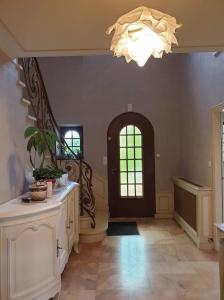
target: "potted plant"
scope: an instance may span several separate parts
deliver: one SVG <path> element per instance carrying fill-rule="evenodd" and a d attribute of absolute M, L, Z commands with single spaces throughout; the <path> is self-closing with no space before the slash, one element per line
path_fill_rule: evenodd
<path fill-rule="evenodd" d="M 31 193 L 34 192 L 38 199 L 38 193 L 40 189 L 39 185 L 46 184 L 47 186 L 47 195 L 49 198 L 52 194 L 52 189 L 57 179 L 61 177 L 65 172 L 55 167 L 51 166 L 44 167 L 45 157 L 46 159 L 46 154 L 49 151 L 55 152 L 55 148 L 56 144 L 59 140 L 57 136 L 53 131 L 45 129 L 41 130 L 35 127 L 29 126 L 31 127 L 26 128 L 24 135 L 25 139 L 28 139 L 27 148 L 30 155 L 30 162 L 33 168 L 33 176 L 36 182 L 30 187 Z M 38 168 L 36 168 L 36 155 L 38 155 L 40 159 L 40 163 Z M 41 191 L 42 193 L 42 188 Z"/>
<path fill-rule="evenodd" d="M 52 180 L 53 183 L 55 183 L 56 179 L 59 179 L 65 172 L 63 170 L 56 168 L 55 168 L 51 166 L 48 166 L 44 168 L 35 168 L 33 171 L 33 175 L 34 179 L 38 181 L 43 180 Z"/>
<path fill-rule="evenodd" d="M 50 130 L 44 129 L 39 129 L 35 127 L 31 126 L 28 126 L 25 131 L 24 136 L 25 139 L 29 139 L 27 143 L 27 151 L 29 152 L 30 156 L 30 162 L 33 168 L 35 168 L 36 161 L 36 157 L 37 153 L 40 159 L 41 159 L 40 164 L 40 168 L 42 168 L 45 160 L 46 154 L 49 151 L 55 152 L 56 142 L 60 142 L 56 133 Z"/>
<path fill-rule="evenodd" d="M 33 170 L 33 176 L 36 181 L 46 181 L 47 185 L 47 196 L 50 197 L 52 196 L 52 190 L 54 187 L 57 179 L 61 178 L 62 175 L 66 173 L 62 170 L 51 166 L 48 166 L 44 168 L 37 168 Z"/>

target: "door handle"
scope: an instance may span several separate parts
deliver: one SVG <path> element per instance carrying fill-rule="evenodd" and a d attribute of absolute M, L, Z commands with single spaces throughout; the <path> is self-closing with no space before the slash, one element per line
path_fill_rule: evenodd
<path fill-rule="evenodd" d="M 112 174 L 114 174 L 118 171 L 117 170 L 116 168 L 112 168 L 111 172 L 112 170 Z"/>
<path fill-rule="evenodd" d="M 59 251 L 63 249 L 63 248 L 59 246 L 59 240 L 57 240 L 57 257 L 59 257 Z"/>

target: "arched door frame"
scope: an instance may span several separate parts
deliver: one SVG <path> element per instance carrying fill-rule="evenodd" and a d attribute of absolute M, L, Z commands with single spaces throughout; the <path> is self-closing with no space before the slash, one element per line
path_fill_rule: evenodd
<path fill-rule="evenodd" d="M 151 217 L 154 216 L 156 210 L 155 183 L 155 160 L 154 137 L 154 131 L 153 127 L 151 123 L 144 115 L 134 112 L 127 112 L 119 115 L 112 120 L 108 128 L 107 134 L 108 168 L 108 194 L 109 206 L 111 217 Z M 115 170 L 114 165 L 119 159 L 119 146 L 112 140 L 117 139 L 118 144 L 119 133 L 121 129 L 128 125 L 133 125 L 138 127 L 141 131 L 143 135 L 143 145 L 144 185 L 144 197 L 145 205 L 141 213 L 141 206 L 139 209 L 139 216 L 137 214 L 136 216 L 131 213 L 131 206 L 130 211 L 128 206 L 134 205 L 131 201 L 126 204 L 127 211 L 127 215 L 123 216 L 122 213 L 116 212 L 115 198 L 118 193 L 118 179 L 114 180 L 113 170 Z M 117 170 L 117 179 L 120 171 Z M 122 199 L 122 203 L 127 200 Z M 140 205 L 143 202 L 139 201 Z"/>

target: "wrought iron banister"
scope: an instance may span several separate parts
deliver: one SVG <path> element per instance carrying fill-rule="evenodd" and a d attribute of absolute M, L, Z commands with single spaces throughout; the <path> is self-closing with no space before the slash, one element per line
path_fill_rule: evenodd
<path fill-rule="evenodd" d="M 58 125 L 53 114 L 47 93 L 42 75 L 40 70 L 38 62 L 36 58 L 21 58 L 20 62 L 23 68 L 24 79 L 26 84 L 27 92 L 29 100 L 31 103 L 32 112 L 34 116 L 37 120 L 35 125 L 40 129 L 47 129 L 51 130 L 57 134 L 59 139 L 59 146 L 64 147 L 65 145 L 68 153 L 69 151 L 69 155 L 67 155 L 66 166 L 67 168 L 73 164 L 77 167 L 79 171 L 76 180 L 80 185 L 80 214 L 83 215 L 85 211 L 90 217 L 92 221 L 91 224 L 92 228 L 95 228 L 95 200 L 92 188 L 92 175 L 93 177 L 92 169 L 89 164 L 75 154 L 73 150 L 69 147 L 64 139 L 64 137 L 60 135 L 60 130 Z M 59 160 L 61 162 L 62 158 L 58 159 L 57 151 L 53 152 L 49 147 L 49 151 L 51 159 L 51 163 L 57 167 Z"/>

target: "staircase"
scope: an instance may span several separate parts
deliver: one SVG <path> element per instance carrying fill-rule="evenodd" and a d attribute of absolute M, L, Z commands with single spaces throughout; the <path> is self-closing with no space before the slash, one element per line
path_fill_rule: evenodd
<path fill-rule="evenodd" d="M 108 226 L 108 220 L 109 216 L 107 211 L 99 210 L 96 209 L 95 220 L 96 218 L 96 225 L 94 229 L 91 228 L 91 220 L 87 214 L 83 214 L 85 215 L 80 217 L 80 241 L 84 243 L 90 243 L 102 241 L 106 235 L 106 233 Z"/>
<path fill-rule="evenodd" d="M 99 209 L 96 214 L 96 206 L 92 183 L 93 175 L 92 169 L 87 162 L 79 158 L 65 142 L 63 136 L 61 136 L 59 127 L 54 117 L 50 104 L 47 93 L 37 60 L 36 58 L 21 58 L 21 59 L 13 61 L 20 73 L 20 80 L 16 83 L 23 88 L 23 97 L 21 100 L 24 104 L 28 106 L 28 119 L 33 122 L 38 129 L 47 129 L 55 132 L 58 135 L 60 147 L 66 145 L 67 149 L 69 149 L 69 156 L 62 158 L 58 158 L 56 154 L 56 148 L 55 152 L 49 151 L 49 159 L 51 163 L 57 167 L 63 167 L 67 169 L 68 166 L 75 168 L 76 178 L 72 179 L 80 184 L 80 240 L 83 242 L 96 242 L 102 240 L 105 236 L 108 223 L 108 210 L 103 210 Z"/>
<path fill-rule="evenodd" d="M 96 174 L 93 174 L 93 192 L 95 199 L 96 212 L 95 217 L 96 221 L 96 225 L 94 229 L 91 229 L 91 221 L 88 216 L 89 215 L 84 214 L 84 216 L 81 216 L 80 225 L 81 229 L 80 230 L 80 240 L 87 243 L 94 242 L 99 242 L 105 237 L 107 228 L 108 227 L 109 211 L 106 199 L 107 199 L 107 181 L 102 177 Z"/>

